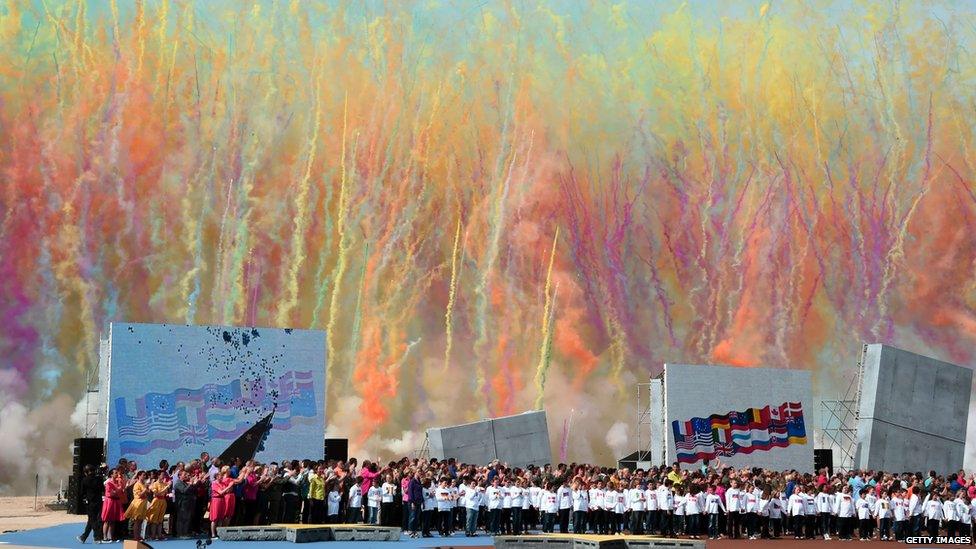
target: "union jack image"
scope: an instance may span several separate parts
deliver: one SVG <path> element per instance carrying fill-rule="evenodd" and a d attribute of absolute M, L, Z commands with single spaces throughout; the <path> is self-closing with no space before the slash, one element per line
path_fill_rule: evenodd
<path fill-rule="evenodd" d="M 209 441 L 208 427 L 201 425 L 186 425 L 184 426 L 180 426 L 180 436 L 186 444 L 192 444 L 203 445 Z"/>

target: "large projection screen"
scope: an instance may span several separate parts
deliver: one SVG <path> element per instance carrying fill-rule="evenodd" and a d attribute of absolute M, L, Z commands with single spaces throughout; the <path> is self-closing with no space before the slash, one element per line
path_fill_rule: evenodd
<path fill-rule="evenodd" d="M 323 454 L 325 415 L 325 332 L 270 328 L 114 323 L 110 327 L 107 354 L 108 369 L 103 379 L 108 386 L 107 462 L 114 465 L 121 456 L 137 462 L 143 468 L 155 468 L 162 458 L 174 462 L 195 458 L 205 450 L 215 457 L 262 419 L 273 413 L 270 432 L 255 458 L 270 461 L 286 458 L 320 458 Z"/>
<path fill-rule="evenodd" d="M 700 465 L 706 458 L 713 463 L 718 460 L 725 465 L 736 467 L 758 467 L 805 472 L 813 471 L 813 404 L 810 372 L 801 370 L 760 368 L 746 368 L 706 365 L 665 364 L 664 383 L 668 463 L 679 461 L 683 467 Z M 676 436 L 680 436 L 682 448 L 676 447 Z"/>
<path fill-rule="evenodd" d="M 867 345 L 864 357 L 858 435 L 860 445 L 859 468 L 899 472 L 936 470 L 942 473 L 956 471 L 963 467 L 973 372 L 966 368 L 881 344 Z"/>

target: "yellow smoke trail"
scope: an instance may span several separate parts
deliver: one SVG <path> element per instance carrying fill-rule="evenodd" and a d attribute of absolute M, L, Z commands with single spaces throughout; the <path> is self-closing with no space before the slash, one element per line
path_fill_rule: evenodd
<path fill-rule="evenodd" d="M 505 178 L 492 207 L 492 214 L 491 230 L 484 268 L 481 280 L 475 291 L 478 297 L 476 313 L 476 323 L 478 334 L 475 344 L 476 352 L 483 348 L 487 341 L 487 318 L 488 298 L 487 291 L 493 268 L 499 254 L 501 237 L 505 218 L 505 206 L 512 178 L 518 156 L 518 148 L 513 146 L 511 157 Z M 485 365 L 481 364 L 476 370 L 476 394 L 482 394 L 486 383 Z M 500 151 L 499 162 L 503 158 Z M 503 131 L 503 137 L 508 132 Z M 507 120 L 504 125 L 507 129 Z"/>
<path fill-rule="evenodd" d="M 552 292 L 551 306 L 549 310 L 549 315 L 545 322 L 546 330 L 546 338 L 542 344 L 539 368 L 537 369 L 536 383 L 538 391 L 534 409 L 539 410 L 543 409 L 544 392 L 544 388 L 551 362 L 553 337 L 552 325 L 554 320 L 555 312 L 556 298 L 558 291 L 558 283 L 556 283 Z"/>
<path fill-rule="evenodd" d="M 287 289 L 286 295 L 278 309 L 277 322 L 279 326 L 288 326 L 291 321 L 291 312 L 298 303 L 298 274 L 305 260 L 305 227 L 308 222 L 308 209 L 311 201 L 308 200 L 309 182 L 312 178 L 312 167 L 315 161 L 315 152 L 318 147 L 319 129 L 322 122 L 322 83 L 321 66 L 316 70 L 315 87 L 315 118 L 312 122 L 312 130 L 308 140 L 308 158 L 305 164 L 305 173 L 298 185 L 298 192 L 295 196 L 295 207 L 298 211 L 295 216 L 295 230 L 291 240 L 291 262 L 284 285 Z"/>
<path fill-rule="evenodd" d="M 535 409 L 541 409 L 542 405 L 546 375 L 549 365 L 548 354 L 548 348 L 551 344 L 551 326 L 552 322 L 551 313 L 553 296 L 551 291 L 552 277 L 552 271 L 559 232 L 559 227 L 557 226 L 554 236 L 547 269 L 545 288 L 545 303 L 543 312 L 540 357 L 535 378 L 537 393 Z"/>
<path fill-rule="evenodd" d="M 688 299 L 691 304 L 696 302 L 695 295 L 702 290 L 707 291 L 706 307 L 710 307 L 716 295 L 712 290 L 707 269 L 708 262 L 709 238 L 708 222 L 710 218 L 709 213 L 713 200 L 714 184 L 708 184 L 706 195 L 703 202 L 704 206 L 700 214 L 700 232 L 702 240 L 698 256 L 697 266 L 701 269 L 701 275 L 700 282 L 689 293 Z M 698 336 L 698 354 L 703 354 L 705 349 L 713 348 L 717 334 L 717 323 L 711 323 L 705 322 L 701 332 Z M 704 314 L 711 314 L 710 310 Z"/>
<path fill-rule="evenodd" d="M 192 186 L 188 185 L 181 201 L 182 238 L 186 254 L 193 262 L 193 268 L 187 270 L 180 280 L 180 287 L 181 307 L 177 314 L 177 318 L 183 318 L 187 324 L 193 324 L 195 316 L 195 296 L 196 288 L 191 289 L 191 283 L 198 279 L 200 272 L 207 267 L 202 257 L 200 233 L 202 228 L 204 215 L 202 210 L 198 220 L 193 211 L 195 206 L 206 204 L 194 195 Z M 203 159 L 189 181 L 200 181 L 204 175 L 208 164 L 207 160 Z M 210 163 L 212 164 L 216 153 L 215 151 L 210 154 Z"/>
<path fill-rule="evenodd" d="M 77 223 L 77 215 L 74 208 L 75 199 L 86 185 L 85 175 L 80 175 L 73 183 L 73 188 L 61 210 L 61 227 L 48 246 L 57 251 L 51 255 L 57 258 L 52 267 L 54 274 L 61 287 L 61 300 L 78 308 L 66 315 L 66 319 L 75 319 L 80 325 L 80 335 L 74 350 L 74 363 L 77 372 L 84 373 L 94 362 L 94 347 L 98 336 L 94 318 L 94 309 L 91 297 L 91 284 L 85 279 L 78 266 L 82 264 L 84 251 L 82 242 L 83 236 Z"/>
<path fill-rule="evenodd" d="M 178 56 L 178 49 L 180 42 L 178 39 L 173 41 L 170 64 L 166 72 L 166 89 L 163 104 L 163 109 L 164 117 L 169 113 L 170 101 L 171 95 L 169 82 L 172 82 L 172 76 L 176 67 L 176 64 Z"/>
<path fill-rule="evenodd" d="M 163 68 L 165 61 L 167 31 L 169 16 L 169 4 L 168 0 L 161 0 L 157 21 L 158 44 L 155 46 L 156 56 L 155 70 L 156 76 L 156 80 L 154 86 L 154 95 L 158 95 L 160 86 L 162 86 L 165 76 Z M 143 65 L 140 62 L 140 69 Z"/>
<path fill-rule="evenodd" d="M 626 343 L 623 339 L 622 335 L 623 331 L 620 326 L 619 321 L 611 314 L 609 321 L 609 332 L 611 335 L 611 343 L 610 348 L 612 365 L 611 372 L 611 377 L 617 388 L 618 393 L 623 394 L 625 389 L 621 375 L 624 369 L 626 352 Z"/>
<path fill-rule="evenodd" d="M 112 18 L 112 27 L 114 34 L 113 38 L 116 44 L 120 46 L 121 39 L 121 35 L 119 22 L 119 16 L 118 5 L 116 0 L 110 0 L 110 11 Z"/>
<path fill-rule="evenodd" d="M 426 192 L 428 177 L 430 150 L 431 133 L 436 114 L 440 104 L 443 82 L 438 84 L 433 100 L 431 110 L 426 127 L 424 128 L 423 135 L 424 142 L 422 151 L 423 157 L 421 167 L 421 189 L 417 196 L 424 196 Z"/>
<path fill-rule="evenodd" d="M 143 0 L 138 0 L 136 4 L 136 18 L 137 54 L 135 76 L 137 78 L 141 78 L 143 64 L 145 51 L 146 36 L 145 6 Z"/>
<path fill-rule="evenodd" d="M 451 275 L 448 304 L 446 308 L 445 317 L 446 341 L 445 351 L 444 370 L 449 368 L 453 334 L 452 327 L 452 313 L 455 301 L 457 284 L 458 251 L 460 241 L 461 229 L 461 220 L 459 216 L 456 230 L 451 259 Z"/>
<path fill-rule="evenodd" d="M 340 190 L 337 220 L 337 228 L 339 236 L 338 251 L 338 260 L 332 280 L 333 284 L 329 310 L 329 319 L 326 327 L 327 349 L 327 364 L 326 368 L 327 388 L 331 385 L 335 362 L 337 358 L 335 354 L 335 331 L 339 308 L 338 301 L 341 290 L 342 278 L 346 268 L 348 247 L 345 226 L 345 220 L 347 213 L 347 161 L 346 157 L 347 141 L 348 107 L 348 91 L 344 97 L 340 163 Z"/>
<path fill-rule="evenodd" d="M 84 47 L 85 25 L 86 18 L 85 13 L 85 8 L 86 4 L 80 1 L 77 5 L 74 32 L 73 48 L 74 52 L 74 64 L 76 80 L 80 81 L 85 72 L 84 61 Z"/>
<path fill-rule="evenodd" d="M 356 303 L 355 307 L 351 333 L 348 344 L 348 356 L 354 358 L 357 354 L 361 340 L 361 329 L 363 313 L 363 301 L 366 290 L 367 273 L 369 260 L 369 243 L 367 240 L 364 244 L 362 263 Z M 351 386 L 353 379 L 354 368 L 350 367 L 347 375 L 346 386 Z"/>

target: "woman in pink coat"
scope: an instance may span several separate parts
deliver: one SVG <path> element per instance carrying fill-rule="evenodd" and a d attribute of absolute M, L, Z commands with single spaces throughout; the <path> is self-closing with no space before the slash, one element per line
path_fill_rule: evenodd
<path fill-rule="evenodd" d="M 101 518 L 103 522 L 103 540 L 113 540 L 113 525 L 117 522 L 124 520 L 124 509 L 122 500 L 125 495 L 125 482 L 121 469 L 114 469 L 111 474 L 111 477 L 104 482 L 105 490 L 101 514 Z"/>

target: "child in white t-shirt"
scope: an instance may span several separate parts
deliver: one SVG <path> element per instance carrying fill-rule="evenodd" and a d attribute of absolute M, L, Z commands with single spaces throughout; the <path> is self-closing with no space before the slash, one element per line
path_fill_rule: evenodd
<path fill-rule="evenodd" d="M 326 511 L 327 511 L 326 523 L 331 524 L 337 524 L 338 522 L 341 498 L 340 487 L 338 481 L 334 480 L 330 481 L 331 485 L 326 487 L 327 491 Z"/>
<path fill-rule="evenodd" d="M 971 532 L 972 510 L 969 504 L 969 499 L 963 490 L 959 490 L 955 503 L 958 524 L 957 533 L 958 536 L 970 536 Z"/>
<path fill-rule="evenodd" d="M 887 493 L 883 493 L 876 503 L 873 512 L 874 516 L 878 521 L 879 537 L 881 541 L 887 541 L 890 536 L 891 526 L 894 514 L 890 497 Z"/>
<path fill-rule="evenodd" d="M 369 524 L 375 525 L 379 524 L 379 507 L 380 509 L 383 490 L 380 486 L 373 484 L 369 489 L 367 493 L 367 509 L 368 513 L 367 522 Z"/>
<path fill-rule="evenodd" d="M 893 514 L 893 530 L 895 541 L 902 541 L 904 538 L 908 521 L 907 507 L 905 499 L 905 492 L 897 488 L 893 493 L 890 501 Z"/>
<path fill-rule="evenodd" d="M 726 510 L 722 498 L 715 493 L 715 487 L 711 484 L 707 489 L 704 506 L 704 510 L 707 515 L 708 525 L 708 535 L 709 539 L 717 539 L 719 535 L 719 517 L 720 513 L 724 514 Z"/>
<path fill-rule="evenodd" d="M 870 531 L 872 506 L 867 497 L 868 489 L 866 488 L 861 491 L 860 498 L 855 502 L 855 507 L 859 524 L 859 539 L 863 541 L 871 539 Z"/>
<path fill-rule="evenodd" d="M 362 502 L 363 496 L 361 487 L 362 477 L 357 477 L 355 481 L 348 491 L 347 498 L 347 509 L 346 522 L 350 524 L 357 524 L 362 523 L 363 519 L 362 510 Z"/>

